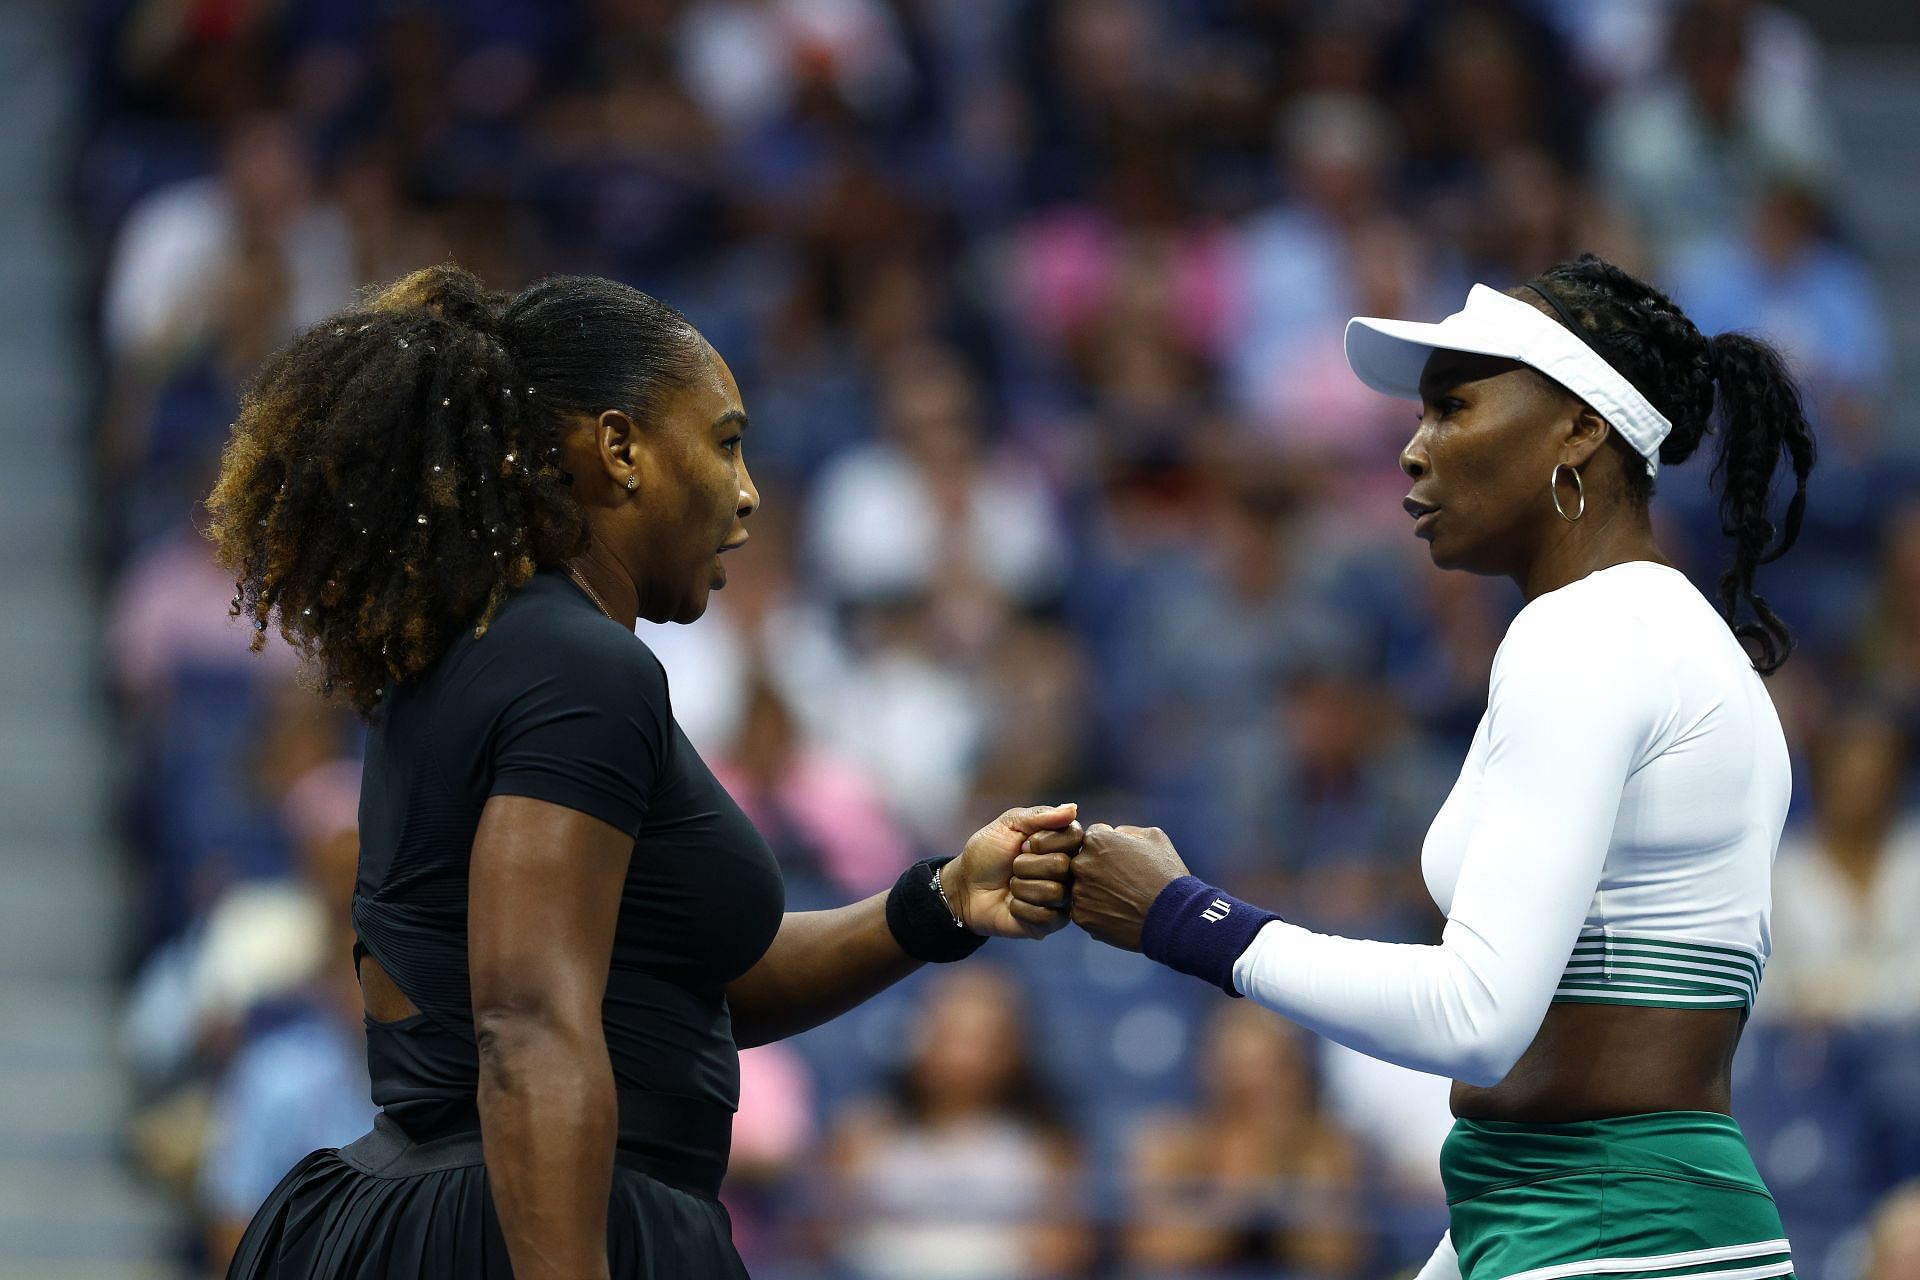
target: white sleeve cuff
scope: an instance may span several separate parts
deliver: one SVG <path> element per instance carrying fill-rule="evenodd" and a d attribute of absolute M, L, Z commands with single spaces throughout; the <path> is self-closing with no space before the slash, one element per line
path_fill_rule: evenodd
<path fill-rule="evenodd" d="M 1462 1280 L 1457 1255 L 1448 1232 L 1443 1234 L 1433 1254 L 1416 1276 L 1414 1280 Z"/>

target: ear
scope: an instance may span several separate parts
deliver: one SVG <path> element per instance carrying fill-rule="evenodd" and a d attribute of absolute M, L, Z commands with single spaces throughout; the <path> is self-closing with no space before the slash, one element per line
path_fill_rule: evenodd
<path fill-rule="evenodd" d="M 633 493 L 648 486 L 655 470 L 651 433 L 644 432 L 632 418 L 622 410 L 610 409 L 602 412 L 595 421 L 596 442 L 600 458 L 611 485 L 616 489 L 626 492 L 628 476 L 637 480 Z"/>
<path fill-rule="evenodd" d="M 1584 466 L 1605 444 L 1611 432 L 1610 426 L 1597 412 L 1583 403 L 1576 402 L 1577 411 L 1568 423 L 1561 447 L 1561 461 L 1578 469 Z"/>

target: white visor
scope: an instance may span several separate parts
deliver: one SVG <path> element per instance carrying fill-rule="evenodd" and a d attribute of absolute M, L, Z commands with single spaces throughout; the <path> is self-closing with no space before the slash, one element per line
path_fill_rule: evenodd
<path fill-rule="evenodd" d="M 1370 388 L 1392 396 L 1419 400 L 1419 379 L 1428 358 L 1437 349 L 1512 359 L 1536 369 L 1590 406 L 1645 459 L 1649 475 L 1656 474 L 1659 449 L 1672 424 L 1617 370 L 1564 326 L 1532 304 L 1475 283 L 1463 308 L 1435 324 L 1361 316 L 1349 320 L 1345 335 L 1345 352 L 1352 371 Z"/>

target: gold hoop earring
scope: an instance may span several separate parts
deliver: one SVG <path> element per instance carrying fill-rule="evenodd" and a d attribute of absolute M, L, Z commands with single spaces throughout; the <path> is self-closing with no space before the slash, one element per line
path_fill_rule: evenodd
<path fill-rule="evenodd" d="M 1558 463 L 1554 468 L 1550 478 L 1550 493 L 1555 510 L 1565 520 L 1570 523 L 1576 522 L 1584 516 L 1585 505 L 1583 480 L 1577 468 L 1565 463 Z M 1565 511 L 1559 496 L 1558 483 L 1559 472 L 1563 469 L 1569 471 L 1574 477 L 1578 499 L 1576 511 L 1570 515 Z"/>

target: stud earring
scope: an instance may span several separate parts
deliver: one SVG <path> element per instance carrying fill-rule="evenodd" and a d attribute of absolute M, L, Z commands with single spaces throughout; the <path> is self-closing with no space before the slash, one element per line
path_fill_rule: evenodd
<path fill-rule="evenodd" d="M 626 480 L 625 489 L 630 495 L 637 487 L 637 478 L 630 474 Z"/>

